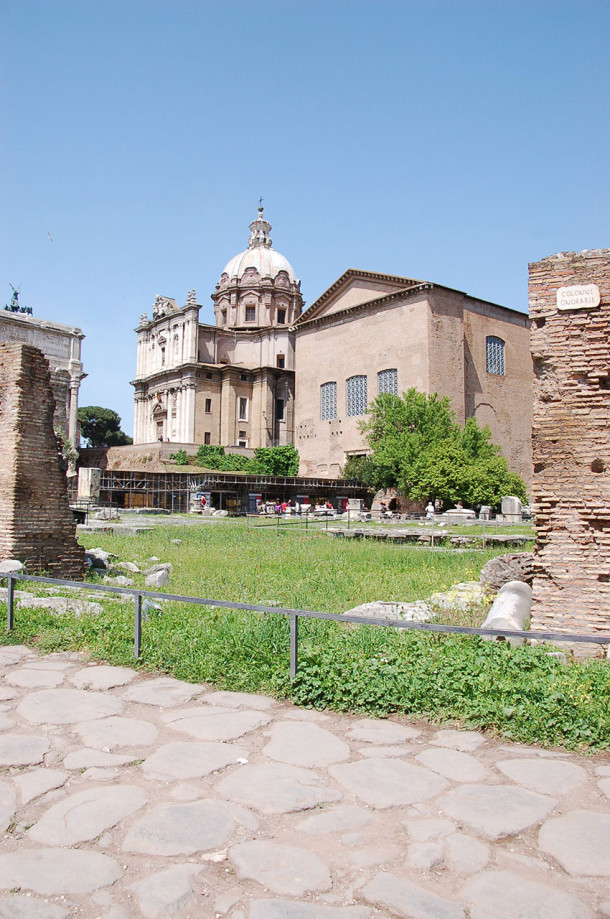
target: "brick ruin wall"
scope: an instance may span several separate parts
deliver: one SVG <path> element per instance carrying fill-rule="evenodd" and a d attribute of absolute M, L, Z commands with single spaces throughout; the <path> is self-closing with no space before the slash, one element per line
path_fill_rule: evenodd
<path fill-rule="evenodd" d="M 557 254 L 530 265 L 529 288 L 532 354 L 535 374 L 533 417 L 533 500 L 536 516 L 536 555 L 531 628 L 587 633 L 610 632 L 610 249 Z M 585 654 L 590 646 L 580 645 L 579 650 Z M 593 305 L 597 298 L 596 287 L 600 296 L 599 305 Z"/>
<path fill-rule="evenodd" d="M 76 541 L 74 519 L 68 503 L 65 473 L 62 468 L 53 427 L 54 400 L 50 383 L 49 363 L 41 352 L 32 346 L 19 343 L 0 343 L 0 558 L 15 558 L 25 563 L 29 573 L 45 572 L 52 576 L 81 580 L 85 569 L 84 550 Z"/>

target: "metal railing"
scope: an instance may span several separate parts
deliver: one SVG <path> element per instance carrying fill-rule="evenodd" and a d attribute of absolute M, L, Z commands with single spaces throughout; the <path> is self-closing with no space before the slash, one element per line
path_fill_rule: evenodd
<path fill-rule="evenodd" d="M 358 616 L 244 603 L 180 595 L 57 579 L 39 576 L 19 574 L 6 576 L 7 584 L 7 631 L 14 629 L 14 595 L 15 583 L 21 581 L 36 582 L 130 596 L 134 603 L 134 658 L 140 658 L 142 651 L 142 612 L 143 598 L 159 599 L 213 607 L 288 616 L 290 620 L 290 678 L 295 679 L 298 667 L 298 629 L 299 619 L 321 619 L 352 624 L 452 634 L 460 634 L 510 638 L 520 638 L 544 641 L 610 645 L 610 634 L 590 635 L 544 631 L 523 631 L 446 625 L 435 623 L 371 618 L 364 619 Z M 23 604 L 27 609 L 27 601 Z"/>

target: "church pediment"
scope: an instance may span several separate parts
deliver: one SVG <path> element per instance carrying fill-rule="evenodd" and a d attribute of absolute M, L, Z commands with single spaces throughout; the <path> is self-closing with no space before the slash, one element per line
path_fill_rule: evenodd
<path fill-rule="evenodd" d="M 417 285 L 423 282 L 417 280 L 371 272 L 349 269 L 302 314 L 301 321 L 307 321 L 342 311 L 401 291 Z"/>

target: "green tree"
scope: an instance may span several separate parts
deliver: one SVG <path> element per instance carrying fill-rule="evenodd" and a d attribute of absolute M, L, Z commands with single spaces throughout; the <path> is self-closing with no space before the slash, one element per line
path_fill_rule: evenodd
<path fill-rule="evenodd" d="M 119 446 L 132 444 L 132 439 L 120 429 L 121 419 L 119 415 L 111 409 L 95 406 L 79 407 L 78 414 L 81 431 L 81 435 L 91 447 L 110 446 Z"/>
<path fill-rule="evenodd" d="M 521 478 L 510 471 L 499 447 L 492 442 L 489 427 L 480 428 L 475 418 L 468 418 L 463 428 L 458 424 L 447 397 L 439 398 L 436 393 L 430 396 L 411 389 L 400 397 L 389 394 L 381 394 L 371 404 L 368 418 L 360 424 L 372 451 L 362 468 L 364 482 L 373 488 L 398 487 L 415 500 L 442 500 L 446 506 L 455 505 L 459 499 L 473 507 L 488 505 L 498 508 L 502 495 L 513 494 L 527 501 L 526 487 Z"/>
<path fill-rule="evenodd" d="M 254 462 L 258 468 L 256 469 L 262 474 L 277 476 L 295 476 L 298 474 L 299 462 L 299 455 L 297 449 L 292 445 L 287 445 L 268 448 L 256 448 L 254 452 Z"/>

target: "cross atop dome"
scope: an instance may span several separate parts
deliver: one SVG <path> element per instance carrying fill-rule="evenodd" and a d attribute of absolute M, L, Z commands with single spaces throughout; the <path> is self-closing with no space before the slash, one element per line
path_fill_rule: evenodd
<path fill-rule="evenodd" d="M 258 215 L 257 219 L 252 222 L 249 227 L 251 234 L 248 243 L 249 248 L 258 247 L 262 246 L 268 248 L 272 247 L 272 241 L 269 235 L 272 226 L 263 218 L 263 213 L 262 198 L 259 198 Z"/>

